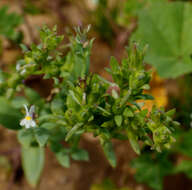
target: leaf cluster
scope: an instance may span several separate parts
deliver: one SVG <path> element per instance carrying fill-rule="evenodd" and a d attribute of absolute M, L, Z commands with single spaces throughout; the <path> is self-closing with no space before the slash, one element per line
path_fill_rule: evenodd
<path fill-rule="evenodd" d="M 114 57 L 111 57 L 110 66 L 107 70 L 113 78 L 113 82 L 108 81 L 100 76 L 89 71 L 90 63 L 90 57 L 93 40 L 88 40 L 87 35 L 90 27 L 84 30 L 76 28 L 76 36 L 70 36 L 66 55 L 62 53 L 62 44 L 63 36 L 58 36 L 56 32 L 56 26 L 51 31 L 48 27 L 44 26 L 40 31 L 41 44 L 37 45 L 33 44 L 28 48 L 24 45 L 21 46 L 24 52 L 24 58 L 18 61 L 15 74 L 1 72 L 2 81 L 0 91 L 3 99 L 9 99 L 3 103 L 9 105 L 9 109 L 11 114 L 13 109 L 21 109 L 22 102 L 29 105 L 34 104 L 36 107 L 35 119 L 38 125 L 36 128 L 24 129 L 19 130 L 18 135 L 18 139 L 25 151 L 23 155 L 25 172 L 34 172 L 27 166 L 29 162 L 24 160 L 29 159 L 34 162 L 34 157 L 39 151 L 41 155 L 45 146 L 49 146 L 54 153 L 58 161 L 65 167 L 69 167 L 71 158 L 75 160 L 88 160 L 88 156 L 87 152 L 79 147 L 79 142 L 82 135 L 87 132 L 91 133 L 99 139 L 104 152 L 110 163 L 115 168 L 116 162 L 115 154 L 113 150 L 112 139 L 129 140 L 132 147 L 136 153 L 140 154 L 140 142 L 148 145 L 153 149 L 160 151 L 165 148 L 170 148 L 171 144 L 175 141 L 172 135 L 174 128 L 178 123 L 172 120 L 174 110 L 166 112 L 162 109 L 159 109 L 154 106 L 151 112 L 142 108 L 143 100 L 146 100 L 154 98 L 143 91 L 150 88 L 149 84 L 150 80 L 150 71 L 145 71 L 144 66 L 144 61 L 145 49 L 140 49 L 138 44 L 133 44 L 127 51 L 128 56 L 122 60 L 120 65 Z M 48 99 L 43 99 L 34 91 L 26 86 L 23 82 L 31 76 L 40 76 L 53 82 L 53 86 Z M 12 123 L 3 123 L 0 116 L 0 121 L 5 127 L 19 129 Z M 7 111 L 4 105 L 0 114 L 6 115 Z M 23 92 L 24 96 L 19 98 L 15 95 L 19 92 Z M 35 181 L 28 181 L 33 184 L 39 179 L 35 177 Z M 30 159 L 27 155 L 26 151 L 30 151 Z M 20 114 L 15 120 L 19 122 L 20 118 Z M 63 146 L 62 142 L 66 143 L 70 146 Z M 10 117 L 17 117 L 13 113 Z M 31 174 L 26 174 L 26 176 L 31 176 Z M 44 156 L 40 155 L 41 159 Z"/>

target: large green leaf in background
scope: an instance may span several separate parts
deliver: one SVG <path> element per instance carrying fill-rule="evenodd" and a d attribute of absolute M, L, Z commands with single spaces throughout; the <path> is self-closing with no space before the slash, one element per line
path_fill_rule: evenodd
<path fill-rule="evenodd" d="M 146 61 L 154 66 L 157 70 L 160 76 L 167 78 L 169 77 L 174 78 L 186 73 L 192 72 L 192 61 L 191 57 L 192 53 L 192 6 L 190 3 L 178 2 L 156 2 L 158 3 L 152 3 L 147 9 L 141 10 L 139 14 L 138 25 L 138 30 L 133 36 L 132 40 L 140 41 L 145 44 L 149 44 L 149 49 L 146 57 Z"/>
<path fill-rule="evenodd" d="M 0 124 L 7 128 L 16 130 L 21 128 L 21 125 L 20 127 L 19 123 L 23 116 L 22 115 L 19 109 L 17 109 L 11 105 L 12 104 L 8 102 L 5 98 L 1 97 L 0 98 Z"/>
<path fill-rule="evenodd" d="M 18 33 L 14 31 L 16 27 L 20 24 L 21 24 L 22 20 L 22 17 L 19 15 L 15 13 L 8 13 L 8 7 L 6 6 L 2 6 L 0 9 L 0 34 L 5 36 L 6 37 L 10 39 L 14 39 L 16 34 Z"/>
<path fill-rule="evenodd" d="M 37 184 L 39 180 L 44 164 L 44 148 L 40 147 L 34 147 L 26 148 L 22 147 L 22 163 L 25 175 L 28 182 L 31 186 L 35 187 Z"/>

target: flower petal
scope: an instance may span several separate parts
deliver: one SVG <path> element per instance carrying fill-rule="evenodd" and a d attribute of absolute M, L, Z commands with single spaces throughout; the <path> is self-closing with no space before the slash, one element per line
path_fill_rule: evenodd
<path fill-rule="evenodd" d="M 31 121 L 31 126 L 34 127 L 36 126 L 36 124 L 34 120 Z"/>
<path fill-rule="evenodd" d="M 30 107 L 29 114 L 32 118 L 33 116 L 34 111 L 35 113 L 35 106 L 33 105 Z"/>
<path fill-rule="evenodd" d="M 25 126 L 26 122 L 25 118 L 24 120 L 23 118 L 20 122 L 21 127 L 22 126 Z"/>
<path fill-rule="evenodd" d="M 25 127 L 26 129 L 30 128 L 30 124 L 28 123 L 26 123 Z"/>
<path fill-rule="evenodd" d="M 30 115 L 29 114 L 28 108 L 26 104 L 24 104 L 25 112 L 26 110 L 26 115 Z"/>

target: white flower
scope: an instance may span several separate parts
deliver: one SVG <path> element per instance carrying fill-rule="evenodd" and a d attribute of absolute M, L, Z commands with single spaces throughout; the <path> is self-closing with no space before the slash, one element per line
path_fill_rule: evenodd
<path fill-rule="evenodd" d="M 20 65 L 18 62 L 16 65 L 16 70 L 19 71 L 20 71 L 21 66 Z"/>
<path fill-rule="evenodd" d="M 25 128 L 35 127 L 36 125 L 35 121 L 33 119 L 33 114 L 35 110 L 35 106 L 33 105 L 31 106 L 29 110 L 28 109 L 26 105 L 24 105 L 26 112 L 25 118 L 21 120 L 20 124 L 21 126 L 25 126 Z"/>
<path fill-rule="evenodd" d="M 26 73 L 26 69 L 24 68 L 25 69 L 21 70 L 20 74 L 23 75 Z"/>

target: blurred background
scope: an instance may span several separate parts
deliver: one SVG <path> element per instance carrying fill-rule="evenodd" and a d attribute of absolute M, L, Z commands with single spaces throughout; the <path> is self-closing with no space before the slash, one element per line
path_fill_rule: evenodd
<path fill-rule="evenodd" d="M 112 80 L 104 69 L 109 63 L 110 56 L 114 56 L 120 61 L 125 53 L 125 46 L 128 46 L 132 41 L 136 41 L 143 45 L 148 44 L 149 46 L 145 60 L 147 64 L 146 69 L 153 69 L 153 74 L 150 93 L 155 97 L 155 101 L 146 101 L 145 108 L 151 109 L 154 103 L 159 107 L 163 106 L 167 108 L 176 108 L 177 111 L 174 119 L 181 123 L 181 127 L 175 132 L 175 137 L 177 141 L 169 151 L 164 151 L 160 153 L 155 152 L 146 147 L 142 150 L 142 154 L 138 157 L 133 151 L 128 142 L 114 141 L 115 150 L 118 162 L 116 169 L 111 168 L 104 155 L 97 140 L 88 135 L 84 135 L 81 142 L 81 146 L 89 152 L 90 158 L 89 162 L 73 161 L 71 167 L 67 169 L 60 166 L 51 152 L 47 150 L 45 168 L 39 186 L 35 189 L 48 190 L 136 190 L 146 190 L 150 189 L 159 190 L 168 190 L 172 189 L 179 190 L 192 190 L 192 132 L 191 128 L 192 124 L 192 44 L 192 3 L 186 0 L 180 1 L 156 0 L 56 0 L 52 1 L 48 0 L 0 0 L 0 69 L 7 70 L 15 65 L 17 60 L 22 57 L 22 52 L 19 44 L 23 43 L 28 46 L 39 41 L 38 28 L 46 24 L 50 27 L 57 25 L 59 34 L 65 34 L 64 41 L 68 42 L 67 35 L 73 26 L 80 26 L 85 27 L 89 24 L 92 25 L 89 38 L 95 38 L 92 50 L 91 61 L 91 71 L 99 74 L 108 80 Z M 33 189 L 26 182 L 21 165 L 20 150 L 20 146 L 17 141 L 15 132 L 0 127 L 0 189 L 27 190 Z M 39 91 L 42 96 L 46 97 L 49 84 L 37 78 L 28 78 L 27 85 Z"/>

